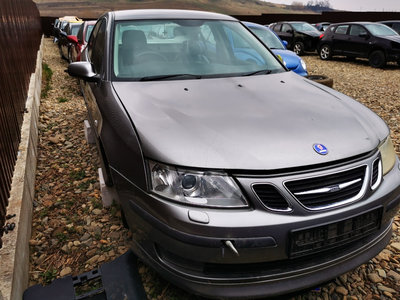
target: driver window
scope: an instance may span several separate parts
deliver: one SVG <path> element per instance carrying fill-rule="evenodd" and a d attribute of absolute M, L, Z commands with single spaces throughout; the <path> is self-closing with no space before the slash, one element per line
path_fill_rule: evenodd
<path fill-rule="evenodd" d="M 286 24 L 283 24 L 282 26 L 282 30 L 280 31 L 288 33 L 288 32 L 292 30 L 291 29 L 290 25 Z"/>

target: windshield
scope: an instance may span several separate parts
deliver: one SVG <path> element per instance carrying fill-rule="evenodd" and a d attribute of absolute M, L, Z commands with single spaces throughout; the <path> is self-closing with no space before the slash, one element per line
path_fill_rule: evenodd
<path fill-rule="evenodd" d="M 259 38 L 271 49 L 278 49 L 285 50 L 285 48 L 277 36 L 272 32 L 266 28 L 253 27 L 249 27 L 250 30 Z"/>
<path fill-rule="evenodd" d="M 387 26 L 386 25 L 378 24 L 366 24 L 365 27 L 369 30 L 372 35 L 377 36 L 390 36 L 397 35 L 399 34 Z"/>
<path fill-rule="evenodd" d="M 304 22 L 300 22 L 298 23 L 290 23 L 295 29 L 297 31 L 308 31 L 319 32 L 316 28 L 309 24 Z"/>
<path fill-rule="evenodd" d="M 128 21 L 118 22 L 115 26 L 113 60 L 113 68 L 115 79 L 128 80 L 150 80 L 183 79 L 253 75 L 285 71 L 283 67 L 267 49 L 238 22 L 232 21 L 206 20 L 150 20 L 148 21 Z"/>
<path fill-rule="evenodd" d="M 78 32 L 81 25 L 82 24 L 79 23 L 75 24 L 71 24 L 71 35 L 75 35 L 76 36 Z"/>
<path fill-rule="evenodd" d="M 94 27 L 94 25 L 88 25 L 87 27 L 85 39 L 86 43 L 88 41 L 92 31 Z"/>

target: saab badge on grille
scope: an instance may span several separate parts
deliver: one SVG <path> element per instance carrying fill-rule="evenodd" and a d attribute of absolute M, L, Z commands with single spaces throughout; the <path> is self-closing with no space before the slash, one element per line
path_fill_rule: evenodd
<path fill-rule="evenodd" d="M 314 143 L 313 148 L 318 154 L 323 155 L 329 154 L 328 153 L 328 149 L 322 144 L 315 144 Z"/>

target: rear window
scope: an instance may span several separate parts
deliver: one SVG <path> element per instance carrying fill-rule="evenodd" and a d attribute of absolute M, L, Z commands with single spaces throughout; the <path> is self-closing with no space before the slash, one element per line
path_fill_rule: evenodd
<path fill-rule="evenodd" d="M 339 26 L 338 26 L 335 32 L 337 34 L 346 34 L 349 27 L 349 25 L 341 25 Z"/>

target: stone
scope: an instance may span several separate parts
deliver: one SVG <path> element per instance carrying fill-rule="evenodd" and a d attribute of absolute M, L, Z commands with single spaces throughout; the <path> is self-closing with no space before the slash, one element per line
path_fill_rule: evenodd
<path fill-rule="evenodd" d="M 394 242 L 396 243 L 392 243 L 389 245 L 393 248 L 398 252 L 400 252 L 400 243 L 398 242 Z"/>
<path fill-rule="evenodd" d="M 60 273 L 60 277 L 63 277 L 69 274 L 71 274 L 72 270 L 70 267 L 65 267 L 67 268 L 62 269 Z"/>
<path fill-rule="evenodd" d="M 382 291 L 385 292 L 385 291 L 394 294 L 392 293 L 396 293 L 396 290 L 393 289 L 385 286 L 383 285 L 378 285 L 378 287 L 377 288 Z"/>
<path fill-rule="evenodd" d="M 101 256 L 98 255 L 96 255 L 94 256 L 88 260 L 87 261 L 86 263 L 90 265 L 95 263 L 97 262 L 99 257 Z"/>
<path fill-rule="evenodd" d="M 100 209 L 93 209 L 92 212 L 94 215 L 98 215 L 102 214 L 102 210 Z"/>
<path fill-rule="evenodd" d="M 392 270 L 390 270 L 387 274 L 388 277 L 392 277 L 395 281 L 400 281 L 400 274 Z"/>
<path fill-rule="evenodd" d="M 368 278 L 371 282 L 376 283 L 382 282 L 382 278 L 381 277 L 380 278 L 378 274 L 374 273 L 369 273 L 368 276 Z"/>
<path fill-rule="evenodd" d="M 376 269 L 376 271 L 377 271 L 379 276 L 383 278 L 386 278 L 386 272 L 382 269 Z"/>
<path fill-rule="evenodd" d="M 341 286 L 337 286 L 335 290 L 336 292 L 337 293 L 342 295 L 345 296 L 348 294 L 348 290 L 345 288 Z"/>
<path fill-rule="evenodd" d="M 90 234 L 86 232 L 80 239 L 80 242 L 83 242 L 89 239 L 91 236 Z"/>

